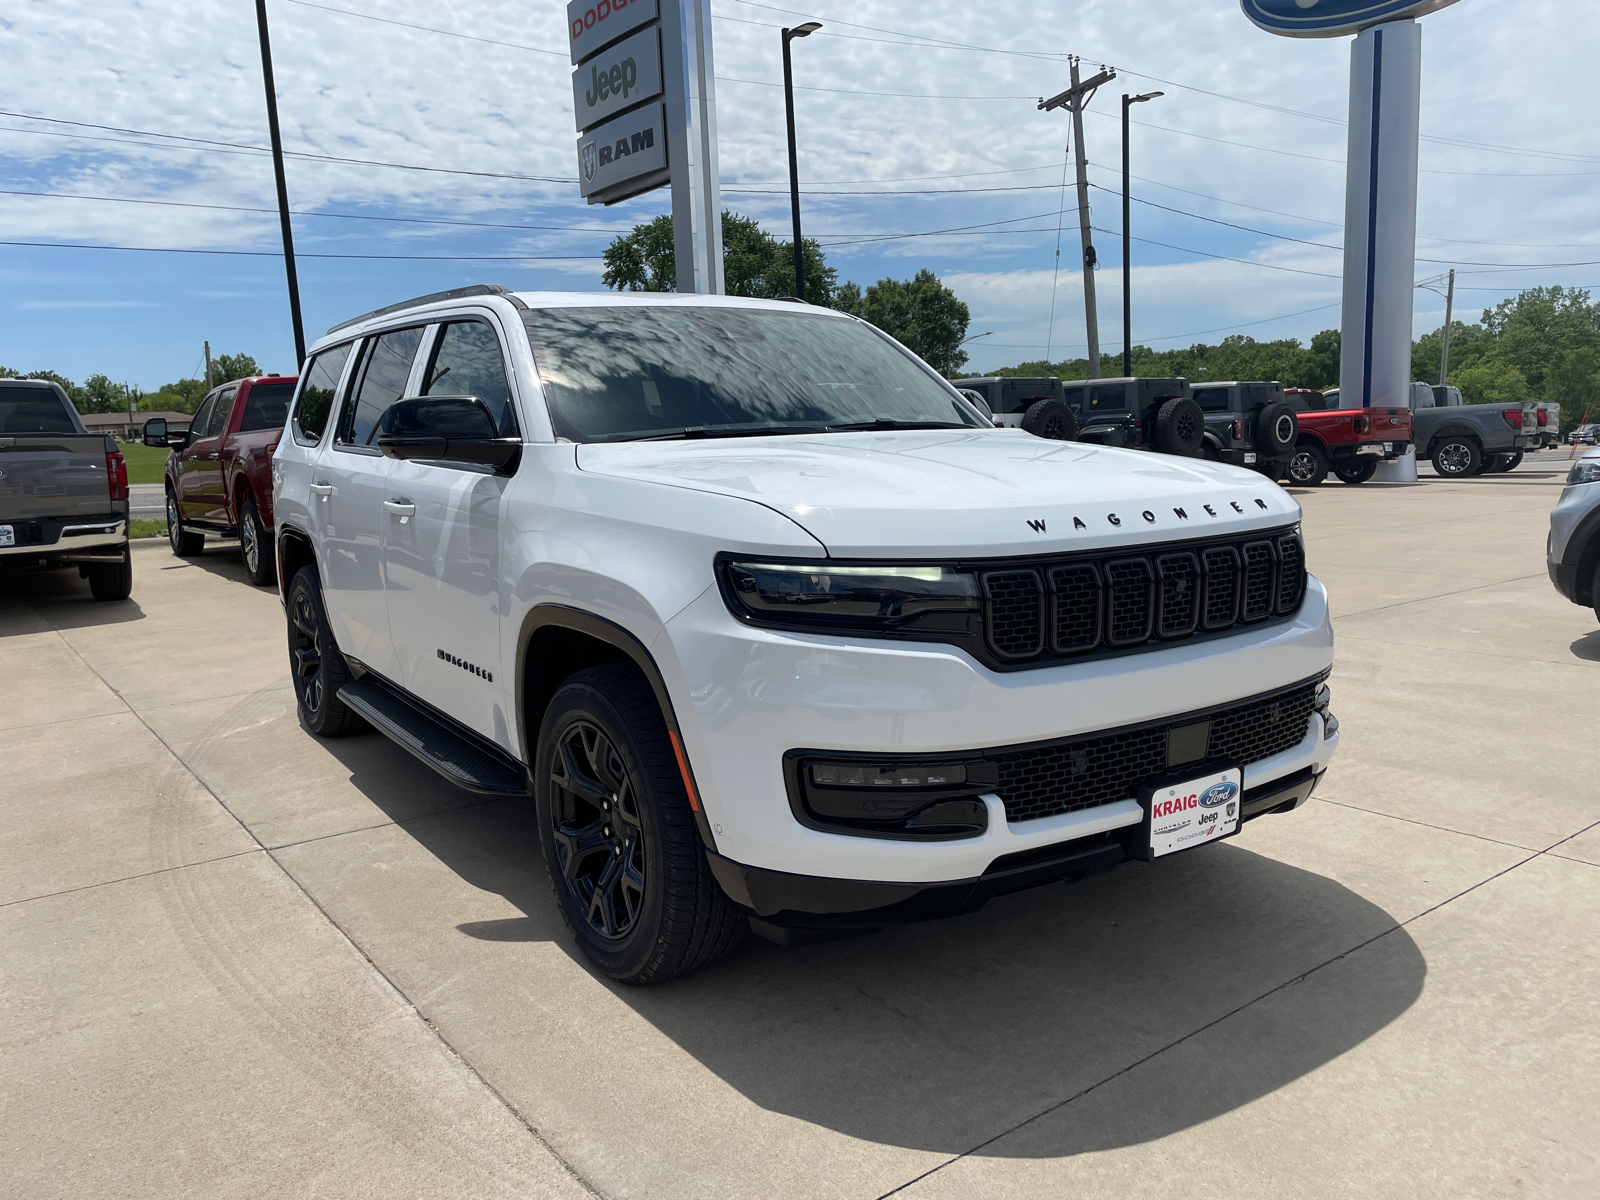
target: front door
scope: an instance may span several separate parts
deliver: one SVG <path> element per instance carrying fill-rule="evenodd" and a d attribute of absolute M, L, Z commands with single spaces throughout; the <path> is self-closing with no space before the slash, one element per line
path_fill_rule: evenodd
<path fill-rule="evenodd" d="M 188 444 L 177 454 L 175 486 L 181 517 L 193 521 L 211 521 L 212 491 L 220 492 L 221 482 L 220 450 L 222 439 L 221 428 L 226 422 L 227 413 L 234 391 L 230 389 L 213 393 L 202 401 L 191 423 Z"/>
<path fill-rule="evenodd" d="M 311 490 L 315 507 L 325 515 L 316 529 L 323 572 L 323 587 L 330 620 L 340 649 L 387 679 L 399 678 L 387 613 L 382 542 L 388 520 L 384 505 L 392 462 L 373 445 L 383 412 L 404 394 L 423 329 L 418 327 L 393 331 L 368 339 L 353 371 L 332 440 L 314 464 Z"/>
<path fill-rule="evenodd" d="M 482 467 L 401 459 L 389 473 L 385 559 L 389 620 L 399 662 L 399 680 L 407 690 L 506 749 L 514 748 L 507 702 L 512 682 L 500 668 L 500 633 L 504 607 L 500 560 L 504 497 L 512 479 Z M 437 330 L 419 394 L 479 396 L 497 416 L 501 437 L 518 433 L 500 342 L 493 326 L 479 319 L 445 324 Z"/>

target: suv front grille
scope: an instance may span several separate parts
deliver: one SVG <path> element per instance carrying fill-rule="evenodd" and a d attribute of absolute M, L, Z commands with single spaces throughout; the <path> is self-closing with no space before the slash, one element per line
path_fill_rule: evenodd
<path fill-rule="evenodd" d="M 1202 634 L 1213 634 L 1296 611 L 1304 598 L 1306 577 L 1304 548 L 1297 532 L 1279 532 L 1219 542 L 1169 544 L 1130 554 L 1126 551 L 982 571 L 985 643 L 990 654 L 1004 666 L 1047 663 L 1091 654 L 1125 651 Z"/>
<path fill-rule="evenodd" d="M 1159 723 L 987 755 L 999 765 L 999 783 L 994 790 L 1004 803 L 1008 821 L 1017 822 L 1069 813 L 1134 798 L 1143 782 L 1172 773 L 1167 766 L 1167 730 L 1207 717 L 1171 717 Z M 1320 680 L 1313 680 L 1211 714 L 1206 758 L 1229 759 L 1246 766 L 1292 749 L 1305 738 Z"/>

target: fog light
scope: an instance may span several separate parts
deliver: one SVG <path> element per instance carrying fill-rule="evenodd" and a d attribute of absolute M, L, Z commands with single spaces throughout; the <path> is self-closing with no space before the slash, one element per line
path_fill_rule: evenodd
<path fill-rule="evenodd" d="M 1339 722 L 1337 718 L 1331 714 L 1324 714 L 1324 740 L 1330 739 L 1338 733 L 1339 727 Z"/>
<path fill-rule="evenodd" d="M 846 763 L 812 763 L 810 767 L 812 780 L 817 786 L 864 788 L 896 787 L 915 788 L 959 786 L 967 782 L 966 764 L 934 764 L 881 766 L 874 764 Z"/>

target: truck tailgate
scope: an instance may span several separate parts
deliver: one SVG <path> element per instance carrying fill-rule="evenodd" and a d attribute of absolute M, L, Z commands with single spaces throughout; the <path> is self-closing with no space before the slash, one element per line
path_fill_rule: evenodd
<path fill-rule="evenodd" d="M 20 434 L 0 436 L 0 523 L 56 517 L 94 517 L 106 514 L 111 508 L 106 456 L 108 438 L 99 434 Z"/>

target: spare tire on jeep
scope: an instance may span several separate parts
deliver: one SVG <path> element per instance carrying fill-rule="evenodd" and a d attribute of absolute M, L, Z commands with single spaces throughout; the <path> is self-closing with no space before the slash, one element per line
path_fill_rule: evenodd
<path fill-rule="evenodd" d="M 1204 415 L 1197 402 L 1187 397 L 1175 397 L 1162 404 L 1157 413 L 1154 424 L 1154 443 L 1157 450 L 1163 453 L 1182 456 L 1197 456 L 1201 451 L 1204 434 Z"/>
<path fill-rule="evenodd" d="M 1289 454 L 1296 444 L 1298 436 L 1298 421 L 1295 411 L 1287 402 L 1275 401 L 1264 406 L 1256 416 L 1254 424 L 1254 442 L 1258 454 L 1265 457 L 1280 457 Z"/>
<path fill-rule="evenodd" d="M 1044 398 L 1033 403 L 1026 411 L 1021 422 L 1021 428 L 1027 432 L 1049 440 L 1076 441 L 1078 432 L 1076 416 L 1070 407 L 1060 399 Z"/>

